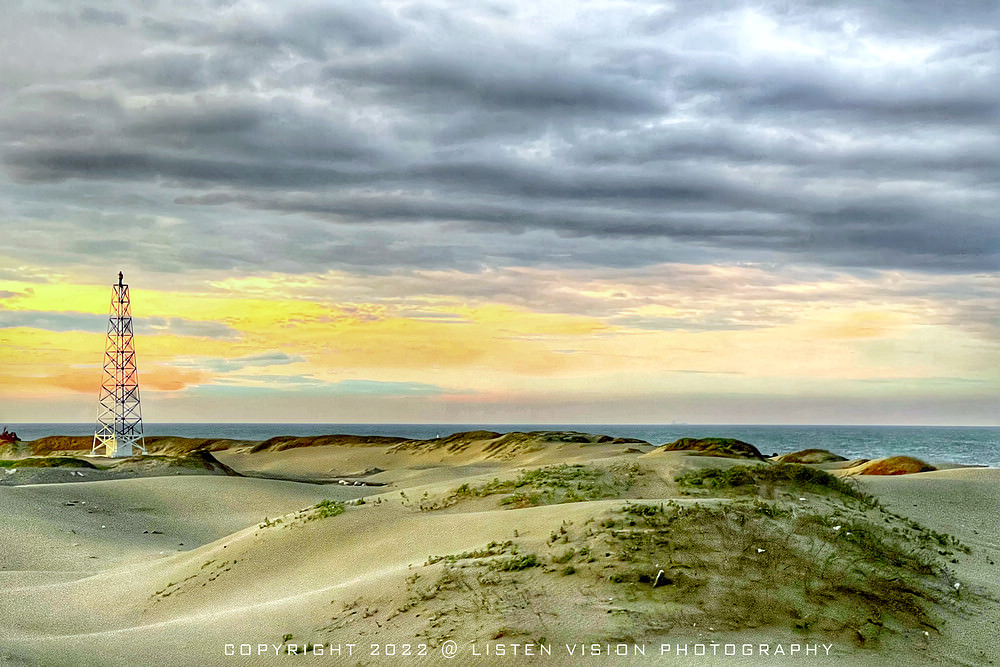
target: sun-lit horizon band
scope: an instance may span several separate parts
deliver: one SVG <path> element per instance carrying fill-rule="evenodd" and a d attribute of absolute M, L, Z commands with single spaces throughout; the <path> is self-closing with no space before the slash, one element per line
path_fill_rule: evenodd
<path fill-rule="evenodd" d="M 150 421 L 258 421 L 488 423 L 748 423 L 993 424 L 992 367 L 977 368 L 978 354 L 990 355 L 991 341 L 968 337 L 959 349 L 951 349 L 963 328 L 958 321 L 926 325 L 916 304 L 901 296 L 898 303 L 873 309 L 843 284 L 825 287 L 836 294 L 791 313 L 776 295 L 794 291 L 791 285 L 774 288 L 760 307 L 772 310 L 773 322 L 698 329 L 702 313 L 735 309 L 738 297 L 723 295 L 699 302 L 699 310 L 674 316 L 676 324 L 660 329 L 629 321 L 652 308 L 614 309 L 600 295 L 584 297 L 595 313 L 570 313 L 493 303 L 438 299 L 414 313 L 407 300 L 424 301 L 419 294 L 377 305 L 326 300 L 321 287 L 335 287 L 333 277 L 297 277 L 284 286 L 272 276 L 273 293 L 259 277 L 249 289 L 230 281 L 202 292 L 171 292 L 133 286 L 139 371 Z M 25 322 L 3 330 L 5 383 L 20 412 L 9 421 L 79 421 L 92 411 L 100 381 L 104 287 L 7 281 L 1 286 L 18 293 L 5 299 L 5 319 Z M 718 268 L 668 267 L 703 274 Z M 730 275 L 752 275 L 760 271 L 733 268 Z M 855 292 L 878 287 L 855 283 Z M 65 303 L 90 306 L 66 311 Z M 678 300 L 696 301 L 690 292 Z"/>

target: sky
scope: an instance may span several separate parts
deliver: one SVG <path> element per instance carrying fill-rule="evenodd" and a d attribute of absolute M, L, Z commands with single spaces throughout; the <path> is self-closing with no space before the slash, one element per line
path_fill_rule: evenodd
<path fill-rule="evenodd" d="M 0 42 L 0 422 L 85 422 L 95 419 L 111 287 L 121 269 L 130 287 L 145 421 L 523 423 L 1000 424 L 1000 5 L 991 2 L 920 0 L 669 2 L 658 0 L 451 1 L 5 0 Z"/>

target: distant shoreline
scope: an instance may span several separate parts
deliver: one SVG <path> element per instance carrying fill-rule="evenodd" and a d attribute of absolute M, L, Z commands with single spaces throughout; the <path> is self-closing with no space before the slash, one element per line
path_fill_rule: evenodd
<path fill-rule="evenodd" d="M 339 434 L 428 439 L 457 432 L 484 429 L 499 432 L 553 430 L 569 430 L 640 439 L 655 445 L 671 442 L 682 437 L 730 437 L 752 443 L 765 453 L 784 453 L 810 448 L 828 449 L 848 458 L 877 458 L 894 455 L 907 455 L 931 462 L 975 466 L 1000 467 L 1000 427 L 900 426 L 792 426 L 667 424 L 663 425 L 417 424 L 261 423 L 213 423 L 209 422 L 164 424 L 147 422 L 144 427 L 147 437 L 221 438 L 235 440 L 261 441 L 278 436 L 315 436 L 327 434 Z M 45 424 L 7 424 L 8 429 L 16 431 L 21 439 L 27 441 L 55 435 L 90 437 L 94 427 L 92 423 L 49 423 Z"/>

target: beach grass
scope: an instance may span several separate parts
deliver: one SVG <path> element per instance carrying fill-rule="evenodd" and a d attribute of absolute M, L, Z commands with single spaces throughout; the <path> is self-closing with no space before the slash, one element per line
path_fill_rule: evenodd
<path fill-rule="evenodd" d="M 510 509 L 576 502 L 618 497 L 631 487 L 639 473 L 638 466 L 620 465 L 606 469 L 578 464 L 561 464 L 526 470 L 514 479 L 502 480 L 497 478 L 480 485 L 462 484 L 439 502 L 427 502 L 421 509 L 438 509 L 453 505 L 463 500 L 500 495 L 499 506 Z"/>

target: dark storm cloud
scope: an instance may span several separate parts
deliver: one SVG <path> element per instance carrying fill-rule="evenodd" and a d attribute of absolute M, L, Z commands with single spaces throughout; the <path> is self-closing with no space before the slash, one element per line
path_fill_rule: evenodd
<path fill-rule="evenodd" d="M 45 201 L 50 218 L 79 219 L 82 209 L 104 214 L 94 187 L 144 191 L 143 199 L 115 201 L 112 215 L 166 215 L 186 222 L 169 232 L 175 260 L 195 267 L 252 266 L 254 254 L 270 264 L 304 272 L 339 263 L 474 263 L 475 248 L 496 247 L 506 263 L 570 263 L 581 257 L 618 266 L 641 238 L 652 248 L 711 262 L 739 256 L 847 267 L 973 272 L 1000 268 L 1000 136 L 1000 21 L 992 3 L 886 3 L 683 3 L 673 10 L 651 3 L 545 8 L 425 2 L 396 11 L 385 5 L 311 2 L 268 5 L 180 3 L 127 11 L 113 3 L 91 3 L 64 14 L 74 21 L 55 21 L 56 12 L 19 6 L 8 26 L 52 31 L 78 58 L 66 60 L 40 50 L 28 65 L 8 52 L 3 57 L 12 84 L 0 115 L 0 158 L 17 194 L 8 220 L 24 220 Z M 380 255 L 375 248 L 419 224 L 437 224 L 438 233 Z M 557 236 L 563 254 L 541 253 L 533 246 L 536 230 Z M 74 39 L 101 46 L 89 57 Z M 636 262 L 656 261 L 650 251 L 636 254 Z M 210 235 L 226 243 L 203 244 Z"/>
<path fill-rule="evenodd" d="M 469 59 L 456 58 L 454 53 L 444 50 L 427 53 L 403 53 L 347 65 L 335 64 L 324 69 L 323 75 L 336 82 L 349 81 L 366 86 L 378 86 L 389 101 L 418 104 L 440 108 L 445 104 L 494 109 L 514 109 L 526 114 L 549 110 L 572 114 L 577 113 L 592 114 L 604 112 L 641 113 L 667 112 L 667 108 L 655 91 L 642 86 L 640 82 L 595 68 L 583 69 L 557 53 L 511 51 L 475 51 L 468 53 Z"/>
<path fill-rule="evenodd" d="M 365 142 L 364 131 L 342 116 L 340 123 L 287 97 L 263 100 L 232 97 L 159 104 L 152 108 L 130 111 L 108 95 L 95 98 L 66 91 L 45 91 L 24 96 L 26 111 L 15 118 L 19 139 L 3 156 L 14 177 L 26 180 L 55 181 L 71 178 L 97 179 L 124 178 L 141 180 L 160 176 L 200 181 L 208 185 L 230 182 L 258 185 L 324 184 L 337 177 L 331 163 L 352 164 L 377 154 L 373 142 Z M 63 114 L 64 107 L 76 110 L 69 118 Z"/>
<path fill-rule="evenodd" d="M 14 178 L 25 181 L 49 182 L 77 178 L 102 180 L 141 181 L 162 178 L 173 184 L 197 187 L 209 182 L 220 184 L 256 187 L 296 188 L 350 183 L 363 180 L 350 172 L 325 166 L 290 165 L 256 160 L 240 161 L 233 158 L 208 158 L 127 151 L 108 151 L 95 148 L 71 150 L 56 149 L 12 152 L 8 157 L 7 163 Z"/>

